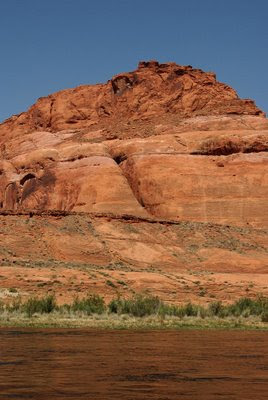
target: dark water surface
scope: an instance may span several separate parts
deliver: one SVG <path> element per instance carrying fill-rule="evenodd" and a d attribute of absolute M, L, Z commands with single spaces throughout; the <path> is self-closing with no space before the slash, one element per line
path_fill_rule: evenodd
<path fill-rule="evenodd" d="M 47 399 L 82 399 L 145 400 L 149 399 L 174 400 L 180 399 L 187 400 L 200 399 L 257 400 L 268 399 L 268 332 L 238 331 L 151 331 L 140 332 L 120 331 L 58 330 L 0 329 L 0 399 Z"/>

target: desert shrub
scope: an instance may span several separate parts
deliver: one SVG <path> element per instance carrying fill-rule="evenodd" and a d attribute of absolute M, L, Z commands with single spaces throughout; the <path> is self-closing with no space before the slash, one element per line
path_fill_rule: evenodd
<path fill-rule="evenodd" d="M 114 299 L 109 303 L 108 308 L 110 313 L 125 314 L 129 314 L 137 317 L 141 317 L 149 315 L 158 315 L 162 317 L 167 316 L 176 316 L 182 318 L 185 316 L 200 316 L 204 319 L 207 315 L 207 312 L 205 308 L 200 306 L 194 305 L 191 303 L 181 306 L 169 305 L 160 300 L 157 296 L 152 296 L 136 295 L 130 299 L 124 299 L 120 298 Z"/>
<path fill-rule="evenodd" d="M 261 315 L 261 321 L 267 323 L 268 323 L 268 310 L 264 311 L 263 312 Z"/>
<path fill-rule="evenodd" d="M 241 316 L 247 317 L 251 315 L 255 315 L 257 316 L 261 315 L 266 312 L 268 312 L 268 298 L 264 297 L 259 297 L 255 300 L 245 297 L 243 297 L 232 304 L 228 306 L 226 306 L 226 308 L 228 315 Z"/>
<path fill-rule="evenodd" d="M 186 315 L 185 308 L 184 306 L 179 307 L 175 306 L 170 306 L 171 308 L 171 313 L 169 315 L 175 316 L 181 318 L 182 318 Z"/>
<path fill-rule="evenodd" d="M 210 315 L 215 316 L 219 316 L 224 313 L 223 312 L 224 307 L 221 301 L 216 301 L 209 304 L 208 310 L 210 314 Z"/>
<path fill-rule="evenodd" d="M 34 313 L 48 314 L 56 310 L 63 313 L 83 313 L 88 315 L 97 314 L 101 314 L 107 311 L 116 314 L 127 314 L 136 317 L 141 317 L 153 315 L 163 318 L 166 316 L 175 316 L 180 318 L 189 317 L 198 317 L 205 318 L 211 316 L 215 316 L 222 318 L 229 316 L 233 316 L 240 319 L 240 317 L 246 318 L 252 316 L 257 316 L 263 322 L 268 322 L 268 297 L 260 296 L 255 300 L 245 297 L 242 298 L 229 305 L 224 305 L 219 301 L 214 301 L 205 307 L 191 303 L 179 306 L 167 304 L 156 296 L 137 294 L 128 299 L 119 297 L 112 299 L 107 307 L 102 296 L 93 294 L 81 299 L 77 298 L 70 304 L 66 304 L 62 306 L 57 306 L 55 298 L 52 294 L 42 298 L 33 297 L 22 303 L 21 298 L 18 296 L 8 303 L 0 302 L 0 313 L 13 312 L 19 312 L 26 313 L 30 318 Z"/>
<path fill-rule="evenodd" d="M 127 283 L 126 282 L 122 280 L 118 280 L 117 283 L 123 286 L 127 286 Z"/>
<path fill-rule="evenodd" d="M 49 295 L 41 299 L 40 300 L 40 312 L 43 313 L 51 313 L 57 307 L 56 305 L 56 301 L 54 295 Z"/>
<path fill-rule="evenodd" d="M 36 298 L 29 298 L 24 305 L 24 310 L 28 316 L 29 317 L 31 317 L 33 314 L 38 312 L 39 310 L 39 300 Z"/>
<path fill-rule="evenodd" d="M 135 295 L 130 299 L 124 299 L 118 298 L 111 301 L 108 306 L 110 312 L 120 314 L 130 314 L 137 317 L 141 317 L 149 315 L 159 314 L 160 310 L 164 308 L 164 303 L 156 296 Z"/>
<path fill-rule="evenodd" d="M 250 299 L 251 298 L 244 297 L 235 302 L 233 306 L 230 306 L 233 308 L 234 312 L 234 314 L 240 315 L 246 312 L 247 311 L 251 312 L 252 311 L 256 311 L 255 304 L 254 300 Z M 254 309 L 255 307 L 255 310 Z"/>
<path fill-rule="evenodd" d="M 258 314 L 268 314 L 268 297 L 260 296 L 259 296 L 256 302 L 255 309 L 255 313 L 257 310 Z"/>
<path fill-rule="evenodd" d="M 158 314 L 158 313 L 160 309 L 163 304 L 161 300 L 156 296 L 146 296 L 138 295 L 131 300 L 130 301 L 130 313 L 134 316 L 138 317 L 142 317 L 148 315 Z"/>
<path fill-rule="evenodd" d="M 108 309 L 110 313 L 121 314 L 123 313 L 123 311 L 125 304 L 125 300 L 120 299 L 122 298 L 118 298 L 116 299 L 112 299 L 108 305 Z"/>
<path fill-rule="evenodd" d="M 80 299 L 76 298 L 73 303 L 70 307 L 70 311 L 71 310 L 75 312 L 79 311 L 84 313 L 88 315 L 95 314 L 101 314 L 105 312 L 106 310 L 106 306 L 104 300 L 101 296 L 97 295 L 93 294 L 95 295 L 90 295 L 82 299 Z"/>
<path fill-rule="evenodd" d="M 161 308 L 160 306 L 159 314 L 162 315 L 167 316 L 165 315 L 172 316 L 176 316 L 181 318 L 185 316 L 184 308 L 173 305 L 162 303 Z"/>
<path fill-rule="evenodd" d="M 111 287 L 116 288 L 116 285 L 110 280 L 108 280 L 107 279 L 106 284 Z"/>
<path fill-rule="evenodd" d="M 199 306 L 198 309 L 198 316 L 202 318 L 203 319 L 207 317 L 208 315 L 208 310 L 205 308 L 201 306 Z"/>
<path fill-rule="evenodd" d="M 196 316 L 198 315 L 199 307 L 195 305 L 194 305 L 190 302 L 188 303 L 183 307 L 184 309 L 185 316 Z"/>
<path fill-rule="evenodd" d="M 19 291 L 17 289 L 12 287 L 13 288 L 9 288 L 9 292 L 12 293 L 16 293 Z"/>
<path fill-rule="evenodd" d="M 22 308 L 30 318 L 34 313 L 51 313 L 56 307 L 56 301 L 54 296 L 53 295 L 49 295 L 43 298 L 30 298 L 23 304 Z"/>
<path fill-rule="evenodd" d="M 6 310 L 10 312 L 20 311 L 22 307 L 22 301 L 20 297 L 13 299 L 12 302 L 6 305 Z"/>

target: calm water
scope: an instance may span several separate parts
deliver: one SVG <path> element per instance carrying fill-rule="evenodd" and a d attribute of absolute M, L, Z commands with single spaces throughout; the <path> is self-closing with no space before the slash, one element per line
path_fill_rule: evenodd
<path fill-rule="evenodd" d="M 169 332 L 136 332 L 120 331 L 104 332 L 81 330 L 35 330 L 4 329 L 0 331 L 0 399 L 36 399 L 40 400 L 61 399 L 144 400 L 150 399 L 173 400 L 181 399 L 186 400 L 200 399 L 257 400 L 268 399 L 268 333 L 264 332 L 185 331 Z"/>

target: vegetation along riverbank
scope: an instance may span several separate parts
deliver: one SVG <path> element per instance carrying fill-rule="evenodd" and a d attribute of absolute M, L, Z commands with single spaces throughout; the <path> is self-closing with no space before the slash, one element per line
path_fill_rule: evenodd
<path fill-rule="evenodd" d="M 84 327 L 102 329 L 221 329 L 268 329 L 268 297 L 259 297 L 255 300 L 245 297 L 241 298 L 233 303 L 227 304 L 217 301 L 212 302 L 205 306 L 191 303 L 184 304 L 179 306 L 165 303 L 156 296 L 135 295 L 131 298 L 116 297 L 107 304 L 101 296 L 91 294 L 82 298 L 75 298 L 71 304 L 58 305 L 54 296 L 50 295 L 41 298 L 33 297 L 23 301 L 18 298 L 9 303 L 0 303 L 0 327 Z"/>

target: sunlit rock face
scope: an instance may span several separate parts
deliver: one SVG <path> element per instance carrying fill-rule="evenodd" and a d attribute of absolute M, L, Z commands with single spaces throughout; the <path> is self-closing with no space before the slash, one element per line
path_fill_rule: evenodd
<path fill-rule="evenodd" d="M 232 88 L 216 80 L 215 74 L 173 63 L 160 64 L 155 61 L 139 62 L 137 70 L 115 76 L 105 84 L 79 87 L 62 91 L 40 99 L 26 112 L 10 118 L 0 125 L 0 211 L 14 213 L 55 211 L 111 214 L 119 217 L 125 214 L 140 218 L 155 218 L 167 220 L 180 220 L 261 227 L 268 227 L 268 177 L 267 173 L 268 123 L 264 113 L 256 107 L 253 101 L 240 99 Z"/>

